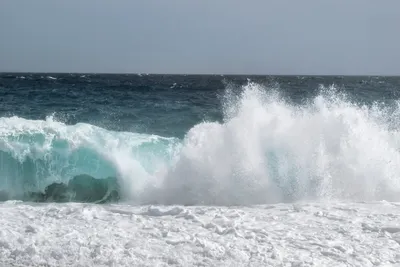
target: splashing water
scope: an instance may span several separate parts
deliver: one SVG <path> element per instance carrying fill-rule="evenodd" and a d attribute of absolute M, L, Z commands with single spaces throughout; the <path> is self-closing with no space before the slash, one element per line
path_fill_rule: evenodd
<path fill-rule="evenodd" d="M 399 134 L 388 119 L 398 113 L 398 108 L 393 112 L 374 106 L 370 107 L 353 104 L 333 89 L 325 90 L 305 106 L 293 106 L 284 101 L 275 90 L 267 91 L 258 85 L 249 83 L 238 97 L 229 93 L 225 105 L 225 120 L 224 124 L 214 123 L 201 123 L 192 128 L 185 138 L 178 162 L 166 176 L 163 191 L 166 195 L 166 202 L 186 202 L 212 204 L 244 204 L 299 200 L 308 198 L 319 199 L 351 199 L 356 200 L 395 199 L 400 189 L 400 180 L 398 176 L 400 172 Z"/>
<path fill-rule="evenodd" d="M 225 205 L 238 205 L 307 200 L 327 200 L 331 199 L 352 200 L 400 200 L 400 136 L 398 130 L 400 108 L 374 104 L 370 106 L 353 103 L 344 95 L 337 92 L 334 87 L 322 89 L 320 94 L 303 105 L 290 104 L 275 91 L 250 82 L 238 93 L 232 89 L 227 90 L 223 101 L 224 122 L 201 122 L 189 130 L 183 140 L 126 132 L 113 132 L 87 124 L 68 125 L 49 119 L 45 121 L 32 121 L 16 117 L 0 119 L 0 132 L 1 190 L 9 192 L 16 196 L 28 190 L 42 190 L 51 183 L 57 181 L 66 182 L 76 175 L 87 174 L 97 178 L 116 176 L 122 189 L 121 193 L 126 201 L 138 203 Z"/>

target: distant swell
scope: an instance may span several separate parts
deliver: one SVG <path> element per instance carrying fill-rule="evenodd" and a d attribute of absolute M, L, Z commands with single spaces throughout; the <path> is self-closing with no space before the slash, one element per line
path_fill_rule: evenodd
<path fill-rule="evenodd" d="M 400 200 L 400 110 L 398 106 L 378 105 L 364 106 L 353 102 L 333 88 L 322 88 L 320 94 L 303 105 L 292 105 L 282 98 L 276 90 L 265 88 L 257 84 L 250 83 L 239 90 L 227 89 L 223 100 L 224 122 L 204 122 L 193 126 L 183 139 L 165 137 L 127 132 L 114 132 L 87 124 L 66 125 L 49 118 L 44 121 L 27 120 L 19 117 L 0 118 L 0 197 L 37 201 L 84 201 L 102 203 L 109 201 L 127 201 L 139 204 L 147 203 L 201 205 L 235 205 L 332 199 L 349 200 Z"/>

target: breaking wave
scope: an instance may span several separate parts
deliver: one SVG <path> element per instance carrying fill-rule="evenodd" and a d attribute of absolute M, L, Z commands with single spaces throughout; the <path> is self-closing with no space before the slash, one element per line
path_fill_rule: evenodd
<path fill-rule="evenodd" d="M 399 132 L 400 108 L 396 105 L 373 104 L 364 105 L 353 102 L 334 88 L 322 88 L 320 94 L 300 105 L 290 104 L 276 91 L 251 82 L 239 90 L 227 89 L 223 99 L 224 122 L 202 122 L 192 127 L 183 139 L 127 132 L 114 132 L 88 124 L 66 125 L 50 117 L 43 121 L 28 120 L 17 117 L 0 118 L 0 197 L 7 200 L 12 198 L 34 201 L 85 201 L 101 203 L 120 200 L 140 204 L 233 205 L 240 205 L 309 200 L 325 200 L 334 199 L 358 201 L 379 200 L 400 200 L 400 136 Z"/>

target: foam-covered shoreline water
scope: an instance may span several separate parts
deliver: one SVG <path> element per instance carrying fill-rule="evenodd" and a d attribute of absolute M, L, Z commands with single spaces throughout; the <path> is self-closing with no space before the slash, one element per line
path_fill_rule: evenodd
<path fill-rule="evenodd" d="M 127 132 L 111 131 L 85 123 L 69 125 L 56 121 L 51 117 L 45 120 L 29 120 L 18 117 L 0 117 L 0 190 L 15 198 L 30 192 L 44 191 L 47 185 L 60 182 L 66 184 L 75 176 L 84 174 L 97 178 L 115 177 L 119 187 L 122 200 L 139 204 L 147 203 L 201 205 L 232 205 L 289 202 L 308 199 L 317 200 L 335 199 L 348 200 L 400 200 L 400 162 L 399 107 L 379 105 L 364 106 L 354 103 L 332 88 L 326 88 L 304 105 L 293 105 L 280 96 L 276 90 L 265 88 L 259 84 L 249 83 L 239 91 L 227 88 L 223 99 L 224 121 L 220 122 L 207 121 L 194 125 L 187 133 L 183 139 Z"/>
<path fill-rule="evenodd" d="M 343 266 L 371 267 L 376 266 L 400 266 L 400 203 L 391 203 L 386 201 L 365 203 L 313 203 L 279 204 L 248 207 L 172 206 L 136 206 L 120 204 L 97 205 L 76 203 L 60 203 L 37 204 L 9 201 L 0 204 L 0 265 L 9 266 L 171 266 Z"/>

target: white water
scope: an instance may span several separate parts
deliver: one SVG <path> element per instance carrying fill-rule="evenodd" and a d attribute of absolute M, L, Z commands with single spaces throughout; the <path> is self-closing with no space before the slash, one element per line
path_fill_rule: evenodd
<path fill-rule="evenodd" d="M 46 266 L 50 267 L 79 266 L 119 267 L 126 266 L 246 266 L 250 267 L 269 266 L 356 266 L 361 267 L 384 266 L 400 266 L 400 203 L 381 202 L 377 203 L 316 203 L 265 205 L 254 207 L 213 207 L 207 206 L 185 207 L 179 206 L 171 207 L 149 206 L 135 207 L 127 205 L 100 205 L 71 203 L 35 205 L 8 202 L 0 204 L 0 266 Z"/>
<path fill-rule="evenodd" d="M 239 96 L 227 93 L 225 104 L 225 122 L 221 124 L 215 122 L 198 124 L 191 129 L 186 136 L 176 164 L 167 173 L 158 196 L 162 195 L 161 203 L 196 204 L 247 204 L 314 199 L 376 200 L 383 199 L 389 200 L 400 199 L 400 158 L 399 145 L 400 137 L 394 116 L 400 109 L 391 112 L 375 106 L 369 108 L 353 104 L 331 89 L 315 98 L 306 106 L 294 106 L 287 103 L 274 91 L 267 92 L 257 84 L 250 83 Z"/>
<path fill-rule="evenodd" d="M 67 179 L 73 175 L 87 173 L 99 178 L 114 174 L 119 176 L 126 201 L 139 204 L 146 203 L 207 205 L 239 205 L 296 201 L 303 200 L 400 200 L 400 160 L 399 109 L 375 106 L 369 107 L 354 104 L 331 88 L 310 101 L 307 105 L 295 106 L 288 103 L 273 90 L 266 90 L 257 84 L 249 83 L 239 95 L 227 90 L 224 104 L 224 123 L 206 122 L 195 125 L 182 140 L 134 133 L 112 132 L 85 123 L 69 126 L 51 119 L 44 121 L 31 121 L 16 117 L 0 119 L 1 150 L 6 152 L 22 163 L 26 157 L 47 161 L 41 168 L 50 168 L 49 172 L 41 171 L 35 179 L 47 181 L 40 184 L 42 188 L 51 181 Z M 13 178 L 8 176 L 8 184 Z M 40 177 L 44 172 L 46 177 Z"/>

